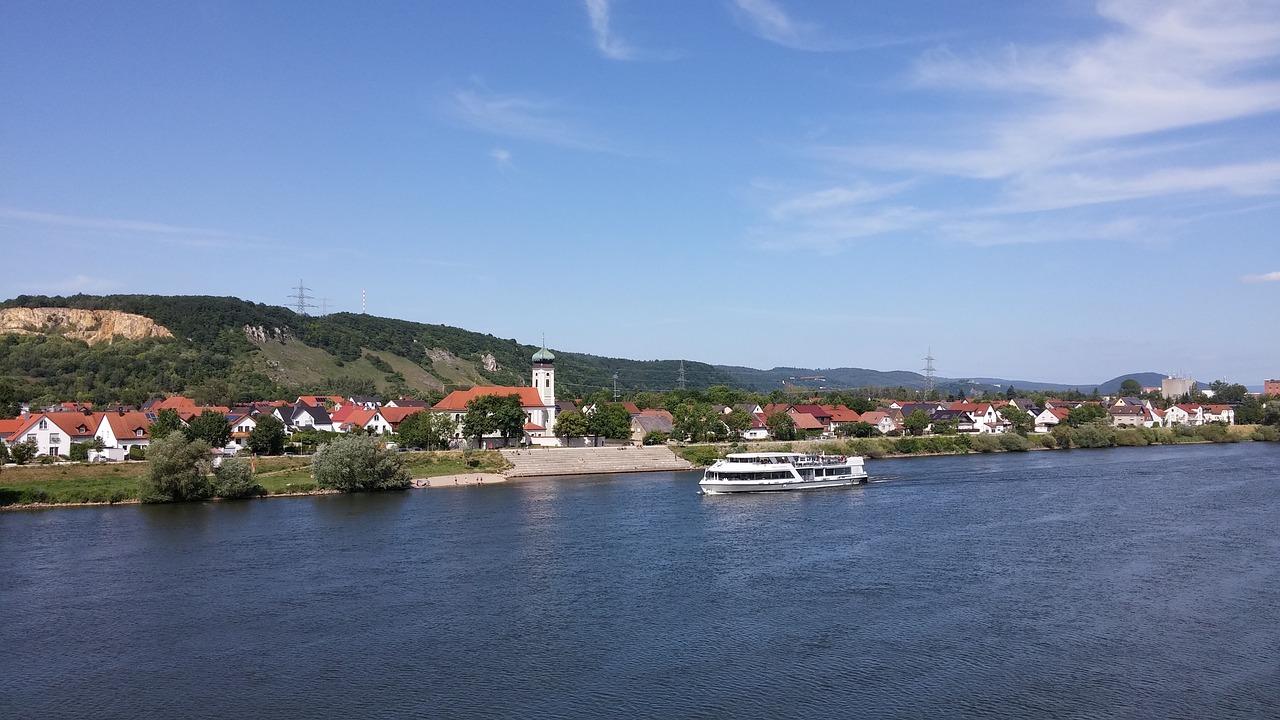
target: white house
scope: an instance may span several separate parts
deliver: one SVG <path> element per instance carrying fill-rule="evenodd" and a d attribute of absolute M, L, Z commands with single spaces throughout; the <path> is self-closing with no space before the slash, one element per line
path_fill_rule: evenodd
<path fill-rule="evenodd" d="M 467 410 L 466 404 L 476 397 L 491 395 L 518 395 L 526 417 L 523 439 L 534 445 L 557 446 L 561 442 L 554 434 L 554 425 L 558 409 L 555 400 L 555 380 L 554 355 L 544 347 L 532 356 L 531 386 L 480 386 L 452 392 L 433 407 L 433 411 L 447 413 L 459 424 L 456 439 L 461 440 L 468 436 L 462 422 Z"/>

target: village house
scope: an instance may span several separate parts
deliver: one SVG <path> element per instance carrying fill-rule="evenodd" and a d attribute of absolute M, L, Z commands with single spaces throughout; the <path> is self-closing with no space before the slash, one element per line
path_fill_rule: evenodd
<path fill-rule="evenodd" d="M 68 457 L 71 444 L 90 442 L 94 440 L 96 431 L 101 421 L 102 413 L 68 412 L 39 413 L 27 417 L 24 423 L 10 435 L 9 444 L 31 441 L 37 446 L 36 455 L 54 457 Z"/>
<path fill-rule="evenodd" d="M 98 453 L 113 460 L 123 460 L 133 448 L 145 449 L 150 442 L 149 430 L 152 420 L 143 412 L 110 412 L 104 413 L 96 429 L 95 437 L 102 442 L 104 449 Z"/>

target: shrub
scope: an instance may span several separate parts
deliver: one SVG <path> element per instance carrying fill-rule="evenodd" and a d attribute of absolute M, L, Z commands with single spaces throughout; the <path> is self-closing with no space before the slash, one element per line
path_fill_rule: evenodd
<path fill-rule="evenodd" d="M 89 445 L 86 443 L 71 443 L 68 456 L 71 461 L 80 462 L 84 462 L 88 460 Z"/>
<path fill-rule="evenodd" d="M 709 466 L 716 460 L 723 456 L 719 448 L 712 445 L 697 445 L 683 447 L 678 451 L 681 457 L 694 464 L 700 466 Z"/>
<path fill-rule="evenodd" d="M 1251 435 L 1251 438 L 1256 441 L 1276 442 L 1280 441 L 1280 429 L 1275 426 L 1258 426 Z"/>
<path fill-rule="evenodd" d="M 1239 441 L 1239 437 L 1231 433 L 1229 428 L 1223 424 L 1216 423 L 1201 426 L 1196 428 L 1198 436 L 1205 440 L 1216 443 L 1233 443 Z"/>
<path fill-rule="evenodd" d="M 668 433 L 656 429 L 645 434 L 642 441 L 644 445 L 648 446 L 665 444 L 669 437 Z"/>
<path fill-rule="evenodd" d="M 970 441 L 970 448 L 981 453 L 989 453 L 1003 449 L 999 438 L 991 434 L 977 434 L 972 437 Z"/>
<path fill-rule="evenodd" d="M 139 481 L 139 498 L 144 503 L 197 500 L 209 497 L 212 493 L 213 488 L 208 476 L 210 469 L 209 454 L 210 446 L 202 440 L 188 440 L 183 433 L 171 433 L 160 439 L 153 441 L 150 446 L 147 472 Z"/>
<path fill-rule="evenodd" d="M 1075 431 L 1070 427 L 1061 424 L 1051 429 L 1051 434 L 1055 439 L 1058 447 L 1064 449 L 1068 449 L 1072 447 L 1074 443 L 1074 439 Z"/>
<path fill-rule="evenodd" d="M 131 446 L 128 451 L 127 455 L 127 459 L 137 461 L 146 460 L 146 451 L 140 446 Z"/>
<path fill-rule="evenodd" d="M 376 438 L 361 436 L 343 436 L 321 445 L 312 458 L 312 474 L 319 488 L 334 489 L 345 492 L 397 489 L 408 488 L 410 477 L 397 453 L 383 449 Z"/>
<path fill-rule="evenodd" d="M 260 496 L 266 494 L 265 489 L 255 481 L 251 465 L 248 461 L 237 459 L 227 459 L 214 471 L 213 494 L 219 497 L 227 499 L 236 499 Z"/>
<path fill-rule="evenodd" d="M 998 436 L 999 442 L 1002 449 L 1008 452 L 1024 452 L 1028 451 L 1030 444 L 1026 438 L 1016 433 L 1003 433 Z"/>
<path fill-rule="evenodd" d="M 1115 434 L 1115 444 L 1118 446 L 1146 446 L 1150 444 L 1150 440 L 1140 429 L 1132 428 L 1127 428 L 1123 429 L 1116 429 Z"/>
<path fill-rule="evenodd" d="M 1057 449 L 1057 439 L 1053 434 L 1044 433 L 1031 436 L 1040 446 L 1046 449 Z"/>
<path fill-rule="evenodd" d="M 38 450 L 36 443 L 30 440 L 28 440 L 13 445 L 10 449 L 10 458 L 16 465 L 23 465 L 33 458 Z"/>
<path fill-rule="evenodd" d="M 1087 423 L 1076 428 L 1072 440 L 1075 445 L 1082 448 L 1096 448 L 1111 447 L 1116 444 L 1116 433 L 1114 429 L 1101 423 Z"/>
<path fill-rule="evenodd" d="M 884 443 L 881 440 L 869 438 L 859 438 L 848 442 L 849 454 L 876 459 L 883 457 L 888 453 Z"/>

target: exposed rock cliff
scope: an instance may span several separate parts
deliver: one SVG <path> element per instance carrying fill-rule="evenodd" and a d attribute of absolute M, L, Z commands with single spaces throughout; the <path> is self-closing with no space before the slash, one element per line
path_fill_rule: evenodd
<path fill-rule="evenodd" d="M 109 310 L 89 310 L 62 308 L 0 308 L 0 334 L 57 334 L 89 343 L 110 342 L 117 336 L 128 339 L 159 338 L 171 338 L 173 333 L 148 318 L 140 315 Z"/>

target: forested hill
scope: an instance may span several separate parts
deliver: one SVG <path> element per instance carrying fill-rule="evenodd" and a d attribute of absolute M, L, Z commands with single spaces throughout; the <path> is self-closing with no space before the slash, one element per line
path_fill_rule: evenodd
<path fill-rule="evenodd" d="M 538 347 L 448 326 L 345 313 L 314 317 L 299 315 L 288 309 L 228 297 L 132 295 L 75 295 L 67 297 L 21 296 L 0 303 L 0 307 L 59 308 L 120 311 L 148 317 L 174 334 L 172 339 L 118 340 L 91 346 L 52 331 L 37 335 L 0 336 L 0 382 L 12 387 L 21 400 L 79 400 L 135 403 L 158 393 L 188 392 L 221 402 L 291 396 L 308 393 L 440 395 L 449 389 L 477 384 L 525 385 L 529 380 L 530 358 Z M 677 387 L 681 361 L 632 361 L 550 349 L 556 353 L 558 395 L 572 397 L 614 387 L 615 372 L 619 390 L 667 390 Z M 685 384 L 692 389 L 735 384 L 732 376 L 705 363 L 683 362 Z"/>

